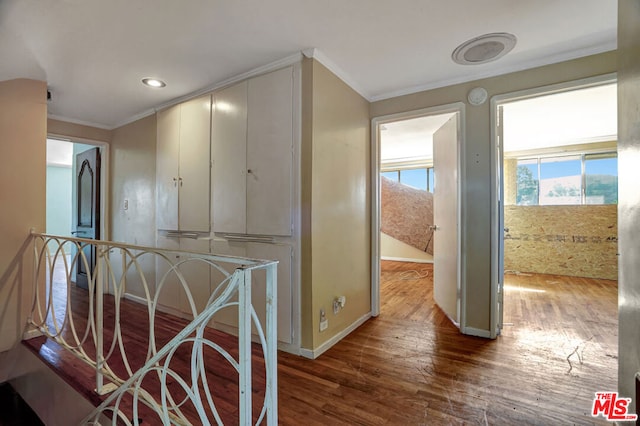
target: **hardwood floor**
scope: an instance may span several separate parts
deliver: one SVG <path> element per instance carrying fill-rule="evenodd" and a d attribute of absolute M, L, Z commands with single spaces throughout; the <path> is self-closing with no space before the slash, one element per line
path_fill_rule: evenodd
<path fill-rule="evenodd" d="M 431 265 L 385 262 L 382 271 L 382 308 L 380 316 L 367 322 L 316 360 L 310 361 L 286 354 L 280 355 L 280 421 L 285 424 L 327 425 L 353 424 L 376 425 L 489 424 L 493 425 L 608 424 L 602 419 L 594 419 L 589 415 L 594 394 L 597 390 L 615 390 L 617 385 L 617 286 L 615 282 L 551 276 L 506 276 L 508 287 L 505 297 L 505 328 L 503 334 L 495 341 L 461 335 L 434 303 L 432 295 Z"/>
<path fill-rule="evenodd" d="M 434 425 L 481 424 L 502 425 L 609 424 L 601 418 L 595 419 L 589 415 L 595 391 L 616 391 L 617 385 L 617 282 L 546 275 L 510 275 L 506 277 L 504 328 L 499 339 L 490 340 L 462 335 L 432 301 L 432 265 L 384 261 L 382 273 L 382 307 L 380 316 L 368 321 L 316 360 L 311 360 L 279 352 L 279 418 L 282 425 Z M 233 377 L 220 371 L 229 395 L 227 424 L 238 423 L 233 408 Z"/>

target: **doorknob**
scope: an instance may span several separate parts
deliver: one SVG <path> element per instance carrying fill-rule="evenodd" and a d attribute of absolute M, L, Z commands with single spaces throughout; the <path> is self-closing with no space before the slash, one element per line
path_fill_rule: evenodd
<path fill-rule="evenodd" d="M 436 225 L 429 225 L 428 228 L 430 230 L 435 231 L 439 229 L 440 228 Z"/>

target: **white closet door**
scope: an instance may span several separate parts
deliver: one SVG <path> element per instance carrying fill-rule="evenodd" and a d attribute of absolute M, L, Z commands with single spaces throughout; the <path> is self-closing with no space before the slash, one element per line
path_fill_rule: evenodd
<path fill-rule="evenodd" d="M 189 286 L 189 290 L 193 299 L 195 307 L 197 313 L 201 313 L 205 307 L 210 295 L 210 266 L 206 263 L 201 261 L 189 260 L 180 266 L 180 270 L 186 282 Z M 209 253 L 210 244 L 210 240 L 199 240 L 187 238 L 181 238 L 180 243 L 180 249 L 184 251 L 203 253 Z M 186 293 L 182 287 L 180 287 L 180 308 L 182 312 L 187 314 L 193 319 L 193 313 Z"/>
<path fill-rule="evenodd" d="M 246 234 L 246 161 L 247 153 L 246 146 L 247 124 L 247 83 L 243 82 L 214 93 L 213 98 L 214 102 L 212 116 L 212 192 L 213 228 L 215 232 Z"/>
<path fill-rule="evenodd" d="M 218 239 L 214 239 L 211 243 L 211 254 L 241 257 L 247 257 L 247 242 L 235 242 Z M 238 325 L 238 310 L 237 306 L 231 306 L 223 309 L 215 314 L 213 321 L 209 324 L 215 327 L 221 325 L 230 327 L 235 331 Z M 211 270 L 211 293 L 215 292 L 223 281 L 225 277 L 219 270 Z M 236 265 L 228 264 L 223 264 L 226 271 L 230 273 L 234 272 Z M 233 296 L 232 302 L 237 302 L 237 296 Z M 223 289 L 220 289 L 217 294 L 219 295 Z"/>
<path fill-rule="evenodd" d="M 248 83 L 248 93 L 247 162 L 247 226 L 247 234 L 290 236 L 292 231 L 292 188 L 293 122 L 293 68 L 289 67 L 265 75 L 250 79 Z"/>
<path fill-rule="evenodd" d="M 181 104 L 179 170 L 180 174 L 179 183 L 179 229 L 183 231 L 189 231 L 210 232 L 210 216 L 209 212 L 210 206 L 210 165 L 211 95 L 206 95 Z"/>
<path fill-rule="evenodd" d="M 167 230 L 178 230 L 178 182 L 179 172 L 178 167 L 180 132 L 180 106 L 178 105 L 157 113 L 157 147 L 156 167 L 157 207 L 156 225 L 158 229 Z"/>
<path fill-rule="evenodd" d="M 291 261 L 292 247 L 287 245 L 282 245 L 259 243 L 248 243 L 247 255 L 252 258 L 279 261 L 277 268 L 277 319 L 278 341 L 285 343 L 292 343 L 292 292 L 291 288 L 292 282 Z M 254 274 L 252 281 L 252 302 L 264 331 L 266 323 L 265 321 L 266 281 L 266 274 L 265 270 L 257 270 Z"/>
<path fill-rule="evenodd" d="M 171 265 L 178 259 L 173 254 L 168 261 L 158 255 L 156 258 L 156 292 L 159 292 L 158 300 L 158 304 L 165 308 L 169 308 L 175 315 L 181 310 L 180 303 L 180 291 L 177 277 L 174 271 L 171 271 Z M 161 236 L 157 237 L 157 244 L 159 248 L 171 250 L 180 250 L 180 239 Z"/>
<path fill-rule="evenodd" d="M 260 259 L 275 260 L 279 261 L 277 269 L 277 303 L 278 341 L 285 343 L 292 343 L 292 267 L 291 263 L 292 247 L 288 245 L 280 245 L 264 243 L 234 242 L 219 240 L 214 240 L 212 244 L 212 254 L 239 256 Z M 266 274 L 264 270 L 257 270 L 252 277 L 252 303 L 264 329 L 265 324 Z M 234 306 L 217 313 L 214 319 L 214 324 L 229 326 L 235 330 L 238 324 L 238 308 Z M 211 276 L 212 292 L 222 279 L 222 274 L 213 270 Z M 256 328 L 252 327 L 253 333 L 256 334 Z M 232 300 L 237 301 L 236 296 Z M 234 270 L 230 267 L 229 272 Z"/>

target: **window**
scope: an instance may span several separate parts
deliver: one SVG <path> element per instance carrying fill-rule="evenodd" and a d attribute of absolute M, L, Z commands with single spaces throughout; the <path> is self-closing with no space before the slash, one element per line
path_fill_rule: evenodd
<path fill-rule="evenodd" d="M 581 204 L 582 169 L 580 156 L 573 156 L 569 157 L 561 157 L 543 158 L 540 161 L 539 205 L 570 205 Z"/>
<path fill-rule="evenodd" d="M 538 186 L 539 182 L 538 163 L 538 159 L 533 160 L 519 160 L 517 164 L 517 192 L 516 201 L 517 205 L 538 205 Z"/>
<path fill-rule="evenodd" d="M 604 153 L 602 154 L 586 154 L 525 159 L 518 160 L 516 172 L 516 205 L 568 205 L 591 204 L 617 204 L 617 153 Z"/>
<path fill-rule="evenodd" d="M 435 182 L 433 168 L 431 167 L 423 167 L 421 168 L 404 169 L 394 170 L 389 170 L 381 172 L 381 176 L 385 177 L 392 180 L 417 189 L 433 192 Z"/>
<path fill-rule="evenodd" d="M 618 182 L 617 171 L 617 157 L 615 153 L 609 153 L 607 154 L 594 154 L 585 156 L 585 188 L 586 204 L 617 204 L 617 186 Z"/>

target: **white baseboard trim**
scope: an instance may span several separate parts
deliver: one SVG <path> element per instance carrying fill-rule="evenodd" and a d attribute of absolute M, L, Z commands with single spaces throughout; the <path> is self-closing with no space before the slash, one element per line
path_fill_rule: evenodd
<path fill-rule="evenodd" d="M 25 331 L 23 334 L 22 339 L 24 340 L 28 340 L 37 337 L 43 336 L 43 334 L 39 329 L 35 328 L 29 328 L 31 329 Z"/>
<path fill-rule="evenodd" d="M 322 344 L 317 348 L 313 350 L 302 348 L 300 350 L 300 355 L 306 358 L 313 359 L 317 358 L 353 331 L 365 322 L 372 317 L 371 312 L 367 313 L 358 319 L 349 326 Z"/>
<path fill-rule="evenodd" d="M 238 332 L 237 327 L 227 325 L 222 323 L 210 322 L 208 326 L 231 335 L 237 336 Z M 159 304 L 156 309 L 161 312 L 167 313 L 190 321 L 192 317 L 177 310 Z M 299 355 L 299 348 L 292 343 L 287 343 L 278 341 L 278 350 L 279 350 L 296 355 Z M 145 305 L 147 304 L 146 299 L 132 294 L 125 293 L 124 298 L 131 301 Z M 252 341 L 255 343 L 259 343 L 259 337 L 252 334 Z"/>
<path fill-rule="evenodd" d="M 491 338 L 491 334 L 489 330 L 485 330 L 469 327 L 465 327 L 460 331 L 464 334 L 479 337 L 487 338 Z"/>
<path fill-rule="evenodd" d="M 140 304 L 147 305 L 147 301 L 146 299 L 139 296 L 133 295 L 134 294 L 125 293 L 123 297 L 124 297 L 124 299 L 132 301 Z"/>
<path fill-rule="evenodd" d="M 433 260 L 409 258 L 393 257 L 385 256 L 381 256 L 381 260 L 397 261 L 406 262 L 419 263 L 434 264 Z"/>

